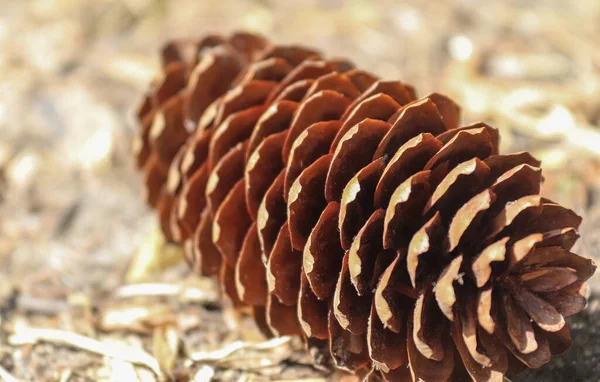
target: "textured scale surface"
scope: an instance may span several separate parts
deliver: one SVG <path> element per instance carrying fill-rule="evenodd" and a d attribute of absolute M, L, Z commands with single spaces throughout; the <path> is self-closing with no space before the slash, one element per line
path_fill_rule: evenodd
<path fill-rule="evenodd" d="M 325 59 L 315 50 L 294 46 L 276 46 L 259 36 L 238 32 L 229 37 L 211 36 L 198 41 L 172 41 L 162 51 L 163 75 L 151 85 L 137 112 L 141 128 L 136 148 L 137 164 L 144 176 L 147 202 L 157 210 L 165 237 L 183 246 L 187 259 L 197 273 L 217 278 L 225 295 L 237 307 L 249 306 L 259 328 L 268 336 L 297 335 L 306 339 L 307 347 L 329 356 L 335 366 L 370 378 L 391 381 L 502 381 L 505 374 L 539 367 L 571 345 L 570 333 L 564 318 L 581 311 L 586 306 L 585 283 L 595 271 L 594 262 L 571 252 L 582 219 L 570 210 L 540 196 L 541 163 L 526 152 L 500 155 L 498 130 L 481 122 L 460 127 L 460 106 L 437 92 L 418 99 L 413 87 L 398 81 L 382 80 L 342 59 Z"/>

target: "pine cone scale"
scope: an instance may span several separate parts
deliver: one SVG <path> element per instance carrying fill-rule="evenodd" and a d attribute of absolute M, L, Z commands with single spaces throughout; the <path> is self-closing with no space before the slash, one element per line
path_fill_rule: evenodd
<path fill-rule="evenodd" d="M 324 90 L 308 98 L 301 103 L 290 127 L 288 135 L 282 151 L 283 160 L 286 165 L 288 160 L 291 149 L 294 142 L 299 135 L 310 126 L 317 122 L 333 120 L 339 120 L 342 114 L 350 104 L 350 100 L 344 96 L 332 90 Z"/>
<path fill-rule="evenodd" d="M 278 237 L 281 228 L 287 220 L 287 206 L 283 196 L 283 192 L 284 170 L 277 177 L 265 194 L 258 211 L 257 216 L 258 233 L 261 246 L 263 263 L 267 261 L 270 255 Z M 289 231 L 286 225 L 286 231 Z"/>
<path fill-rule="evenodd" d="M 289 306 L 296 306 L 298 299 L 298 295 L 300 288 L 300 275 L 302 267 L 302 253 L 292 248 L 287 223 L 284 222 L 275 241 L 267 263 L 267 280 L 269 287 L 269 291 L 281 304 Z"/>
<path fill-rule="evenodd" d="M 287 204 L 287 214 L 292 246 L 298 250 L 303 250 L 310 234 L 313 228 L 319 219 L 321 213 L 327 204 L 322 191 L 325 185 L 325 180 L 333 155 L 329 154 L 321 157 L 303 171 L 295 181 L 290 189 Z"/>
<path fill-rule="evenodd" d="M 327 176 L 325 186 L 325 196 L 328 201 L 340 201 L 343 190 L 352 177 L 365 166 L 369 164 L 380 140 L 386 134 L 390 127 L 388 123 L 372 119 L 365 119 L 353 126 L 344 136 L 335 149 L 334 154 Z M 331 145 L 335 145 L 335 140 Z"/>
<path fill-rule="evenodd" d="M 267 136 L 254 151 L 246 162 L 246 166 L 244 174 L 246 190 L 246 202 L 249 214 L 253 220 L 256 220 L 259 206 L 269 188 L 283 169 L 283 162 L 281 156 L 281 151 L 287 134 L 287 130 Z"/>
<path fill-rule="evenodd" d="M 349 180 L 342 193 L 340 204 L 341 204 L 338 226 L 342 247 L 346 250 L 350 249 L 358 233 L 366 224 L 370 214 L 373 209 L 373 200 L 372 195 L 374 194 L 376 185 L 384 171 L 385 163 L 382 158 L 375 160 L 358 171 L 356 175 Z M 379 243 L 379 240 L 374 240 L 374 243 Z"/>

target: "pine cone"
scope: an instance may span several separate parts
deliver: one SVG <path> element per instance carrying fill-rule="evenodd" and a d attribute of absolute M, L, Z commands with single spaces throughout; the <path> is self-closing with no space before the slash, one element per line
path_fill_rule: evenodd
<path fill-rule="evenodd" d="M 191 45 L 200 56 L 199 63 L 183 54 L 182 43 L 171 43 L 163 50 L 164 78 L 153 85 L 138 112 L 142 127 L 138 164 L 144 173 L 149 203 L 158 210 L 165 236 L 182 246 L 191 265 L 199 274 L 217 277 L 225 293 L 236 306 L 251 306 L 257 324 L 266 335 L 301 335 L 316 353 L 328 352 L 338 368 L 395 381 L 502 381 L 504 373 L 539 367 L 571 345 L 570 333 L 564 319 L 586 307 L 585 282 L 596 271 L 593 261 L 571 253 L 581 220 L 574 212 L 539 196 L 541 180 L 540 162 L 527 153 L 498 154 L 499 132 L 483 122 L 459 127 L 460 107 L 436 92 L 418 100 L 413 88 L 398 81 L 383 81 L 343 60 L 327 60 L 311 49 L 272 45 L 260 37 L 238 33 L 229 38 L 211 37 Z"/>

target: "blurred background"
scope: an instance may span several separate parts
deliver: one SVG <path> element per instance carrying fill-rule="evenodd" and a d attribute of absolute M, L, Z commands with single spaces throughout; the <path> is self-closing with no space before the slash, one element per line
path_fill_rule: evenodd
<path fill-rule="evenodd" d="M 251 329 L 236 330 L 238 317 L 222 316 L 211 283 L 190 277 L 178 251 L 164 246 L 157 232 L 155 219 L 140 197 L 140 180 L 134 169 L 130 151 L 136 127 L 132 122 L 132 107 L 159 69 L 157 50 L 167 38 L 246 30 L 263 34 L 276 42 L 314 45 L 331 56 L 342 56 L 386 79 L 398 79 L 415 85 L 420 96 L 434 90 L 450 95 L 463 106 L 465 124 L 481 119 L 502 129 L 502 151 L 529 150 L 544 162 L 544 195 L 571 208 L 584 217 L 577 252 L 600 260 L 600 3 L 596 0 L 565 1 L 525 0 L 488 1 L 308 0 L 0 0 L 0 378 L 32 381 L 161 380 L 158 370 L 186 381 L 331 378 L 297 360 L 294 345 L 287 342 L 260 350 L 241 350 L 243 362 L 198 355 L 192 352 L 216 350 L 236 340 L 252 341 Z M 600 278 L 596 275 L 591 284 L 592 299 L 585 313 L 570 320 L 576 346 L 544 368 L 516 377 L 512 381 L 597 381 L 600 374 L 600 315 L 596 296 L 600 295 Z M 78 342 L 67 348 L 58 346 L 50 334 L 70 332 L 94 339 L 100 347 L 90 350 Z M 123 345 L 139 350 L 143 361 L 127 360 L 110 352 Z M 64 332 L 36 332 L 31 328 L 53 328 Z M 262 369 L 247 360 L 267 360 Z"/>

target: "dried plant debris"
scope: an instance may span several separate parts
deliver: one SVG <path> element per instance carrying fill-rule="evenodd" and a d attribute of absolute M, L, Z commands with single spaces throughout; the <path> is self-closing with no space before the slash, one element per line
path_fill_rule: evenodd
<path fill-rule="evenodd" d="M 168 381 L 359 381 L 346 373 L 332 372 L 327 349 L 312 340 L 308 354 L 298 337 L 270 349 L 253 349 L 266 340 L 252 321 L 262 313 L 224 299 L 213 281 L 191 276 L 182 258 L 193 260 L 196 273 L 219 274 L 225 240 L 214 247 L 210 228 L 235 179 L 251 180 L 244 222 L 256 222 L 258 240 L 249 240 L 243 267 L 255 262 L 258 248 L 278 253 L 266 262 L 275 271 L 258 290 L 275 290 L 277 309 L 294 303 L 298 288 L 311 291 L 311 280 L 295 279 L 290 290 L 284 287 L 304 254 L 286 245 L 299 236 L 277 238 L 282 222 L 286 224 L 287 194 L 306 166 L 327 152 L 347 115 L 336 115 L 350 100 L 349 109 L 363 103 L 358 119 L 374 107 L 385 113 L 397 107 L 384 96 L 367 99 L 383 92 L 400 105 L 416 96 L 389 82 L 365 92 L 378 79 L 404 78 L 420 89 L 441 89 L 460 103 L 465 121 L 486 120 L 502 130 L 501 152 L 529 151 L 544 164 L 542 196 L 576 211 L 584 220 L 577 232 L 582 236 L 570 251 L 586 257 L 600 258 L 600 159 L 596 145 L 600 123 L 598 17 L 596 0 L 580 0 L 576 6 L 536 0 L 517 5 L 507 2 L 479 1 L 476 7 L 462 1 L 237 1 L 90 0 L 86 1 L 8 1 L 0 14 L 0 285 L 0 380 L 37 381 L 158 381 L 158 376 L 148 367 L 59 342 L 43 341 L 21 345 L 8 343 L 11 336 L 31 328 L 72 333 L 110 348 L 133 348 L 154 358 Z M 179 184 L 178 200 L 187 199 L 180 217 L 161 215 L 162 228 L 177 225 L 171 234 L 187 238 L 199 221 L 203 231 L 186 242 L 199 246 L 204 262 L 193 249 L 170 244 L 139 197 L 139 183 L 131 158 L 131 146 L 137 135 L 131 124 L 131 102 L 164 67 L 180 59 L 190 64 L 188 71 L 176 66 L 169 78 L 184 80 L 199 102 L 182 102 L 186 117 L 207 129 L 190 148 L 195 156 L 175 156 L 183 172 L 166 175 L 167 183 Z M 599 276 L 590 278 L 591 301 L 583 312 L 566 318 L 573 344 L 565 354 L 553 357 L 546 365 L 509 378 L 513 381 L 595 381 L 599 373 L 598 310 Z M 226 151 L 232 136 L 213 128 L 241 110 L 258 106 L 262 101 L 279 107 L 263 112 L 252 132 L 234 152 Z M 277 42 L 309 42 L 319 49 L 276 50 L 263 57 L 253 57 L 264 41 L 243 35 L 231 40 L 217 35 L 242 28 L 273 36 Z M 332 105 L 323 119 L 298 121 L 293 135 L 302 141 L 297 147 L 285 134 L 305 96 L 333 90 L 342 96 L 318 98 L 302 112 L 312 114 L 323 99 Z M 200 36 L 213 33 L 194 58 L 194 39 L 167 46 L 161 61 L 154 54 L 171 36 Z M 240 297 L 254 305 L 262 303 L 261 295 L 252 293 L 257 273 L 240 274 Z M 349 184 L 368 188 L 383 169 L 376 163 Z M 356 222 L 364 202 L 362 190 L 346 208 L 347 222 Z M 225 353 L 241 344 L 242 348 L 220 360 L 192 361 L 190 356 Z M 257 118 L 258 110 L 227 122 L 247 134 L 245 118 Z M 213 103 L 207 102 L 244 83 L 244 91 Z M 208 74 L 222 73 L 212 95 L 207 92 Z M 194 173 L 200 164 L 210 159 L 219 170 Z M 458 293 L 471 275 L 460 271 L 454 284 Z M 220 142 L 211 158 L 200 156 L 216 137 Z M 235 270 L 225 274 L 230 282 L 228 291 L 237 293 Z M 274 170 L 292 162 L 288 181 Z M 350 63 L 333 57 L 352 57 L 362 70 L 352 70 Z M 291 162 L 275 153 L 279 147 L 295 157 Z M 291 326 L 277 328 L 280 334 L 299 329 L 295 320 Z M 207 72 L 191 67 L 201 57 Z M 256 163 L 248 173 L 235 163 Z M 346 233 L 339 243 L 352 246 L 352 237 Z M 476 178 L 462 173 L 455 184 Z M 339 185 L 332 184 L 328 196 L 337 195 Z M 348 311 L 340 304 L 335 318 Z M 359 291 L 370 287 L 358 279 Z M 240 70 L 250 58 L 256 64 Z M 499 272 L 493 261 L 491 279 Z M 349 301 L 346 288 L 339 301 Z M 262 191 L 269 195 L 263 206 Z M 203 193 L 205 201 L 192 196 Z M 459 297 L 454 305 L 465 306 Z M 165 155 L 170 147 L 158 148 Z M 194 215 L 203 209 L 210 214 Z"/>
<path fill-rule="evenodd" d="M 0 378 L 1 378 L 6 382 L 18 382 L 18 380 L 13 376 L 5 369 L 0 365 Z"/>
<path fill-rule="evenodd" d="M 153 83 L 137 108 L 140 129 L 136 160 L 144 176 L 147 203 L 157 210 L 165 238 L 183 247 L 185 257 L 197 273 L 217 279 L 226 298 L 237 308 L 249 307 L 258 328 L 267 336 L 299 335 L 316 354 L 329 356 L 338 369 L 391 381 L 416 380 L 439 381 L 497 381 L 528 368 L 538 368 L 571 346 L 571 335 L 564 319 L 585 309 L 587 281 L 597 269 L 593 261 L 572 252 L 582 219 L 575 212 L 541 196 L 541 162 L 527 152 L 500 155 L 498 130 L 482 122 L 460 126 L 461 107 L 437 92 L 418 99 L 413 87 L 398 81 L 386 81 L 359 70 L 349 61 L 328 59 L 308 48 L 272 45 L 260 36 L 237 32 L 227 37 L 168 42 L 162 50 L 163 74 Z M 175 52 L 194 49 L 197 61 Z M 226 52 L 228 65 L 218 62 Z"/>
<path fill-rule="evenodd" d="M 27 344 L 35 344 L 41 342 L 66 345 L 113 358 L 115 358 L 135 364 L 139 364 L 147 367 L 155 373 L 159 379 L 163 379 L 163 373 L 157 360 L 142 350 L 131 347 L 118 346 L 114 344 L 103 343 L 94 339 L 63 330 L 51 329 L 25 328 L 26 329 L 16 331 L 9 339 L 9 344 L 20 346 Z"/>

